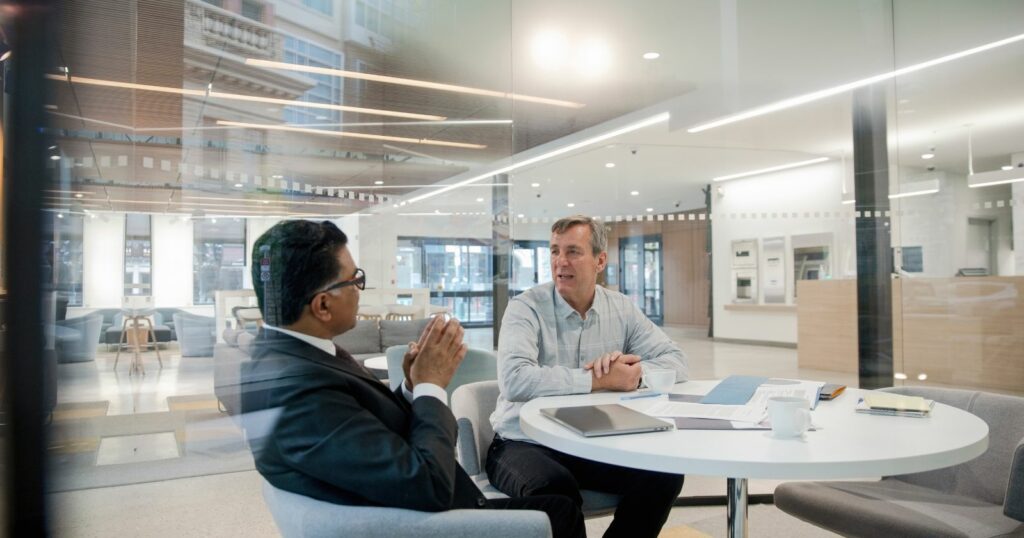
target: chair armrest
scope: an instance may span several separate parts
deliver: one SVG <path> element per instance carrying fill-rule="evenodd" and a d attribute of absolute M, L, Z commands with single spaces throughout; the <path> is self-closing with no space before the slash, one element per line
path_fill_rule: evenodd
<path fill-rule="evenodd" d="M 1020 521 L 1024 521 L 1024 438 L 1016 446 L 1010 468 L 1007 490 L 1004 502 L 1004 515 Z"/>

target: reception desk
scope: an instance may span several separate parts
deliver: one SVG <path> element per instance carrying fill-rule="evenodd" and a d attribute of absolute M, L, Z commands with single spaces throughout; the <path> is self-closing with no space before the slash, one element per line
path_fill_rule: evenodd
<path fill-rule="evenodd" d="M 916 381 L 923 373 L 927 382 L 945 385 L 1014 391 L 1024 390 L 1024 277 L 963 277 L 959 278 L 903 278 L 892 281 L 894 369 Z M 822 281 L 799 281 L 798 286 L 798 359 L 799 367 L 857 373 L 857 293 L 855 280 L 826 280 Z"/>

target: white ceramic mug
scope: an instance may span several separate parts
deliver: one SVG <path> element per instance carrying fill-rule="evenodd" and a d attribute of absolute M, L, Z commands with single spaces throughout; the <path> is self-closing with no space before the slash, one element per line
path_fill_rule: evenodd
<path fill-rule="evenodd" d="M 811 421 L 807 399 L 799 397 L 789 397 L 777 396 L 768 399 L 767 408 L 772 428 L 772 436 L 779 438 L 793 438 L 802 436 L 810 427 Z"/>
<path fill-rule="evenodd" d="M 676 378 L 676 374 L 675 370 L 667 369 L 648 369 L 644 379 L 647 386 L 652 390 L 656 392 L 666 393 L 671 390 L 675 383 Z"/>

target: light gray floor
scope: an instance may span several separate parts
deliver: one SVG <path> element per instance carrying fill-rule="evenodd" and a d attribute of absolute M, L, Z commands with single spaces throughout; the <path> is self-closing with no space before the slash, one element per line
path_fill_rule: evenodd
<path fill-rule="evenodd" d="M 151 536 L 277 536 L 276 530 L 260 496 L 259 477 L 253 470 L 129 485 L 62 492 L 50 495 L 53 509 L 55 534 L 63 536 L 102 536 L 132 534 Z M 161 351 L 165 367 L 159 370 L 154 352 L 145 353 L 146 376 L 127 376 L 128 359 L 123 353 L 116 373 L 113 369 L 114 353 L 100 352 L 95 362 L 59 365 L 59 403 L 109 401 L 107 415 L 129 415 L 168 411 L 167 397 L 213 394 L 212 358 L 181 358 L 173 344 Z M 798 369 L 795 349 L 713 342 L 706 338 L 706 328 L 665 327 L 665 332 L 686 350 L 692 379 L 720 378 L 732 374 L 766 375 L 812 379 L 856 385 L 856 375 Z M 758 536 L 828 536 L 786 515 L 771 506 L 751 507 L 751 534 Z M 725 507 L 674 508 L 668 527 L 684 523 L 712 536 L 724 536 Z M 166 450 L 165 444 L 140 435 L 137 445 L 108 438 L 103 464 L 140 461 L 150 445 L 153 451 Z M 725 487 L 723 478 L 687 476 L 683 496 L 723 495 Z M 465 338 L 472 347 L 492 347 L 492 329 L 469 329 Z M 751 480 L 750 493 L 770 493 L 777 482 Z M 588 534 L 599 537 L 610 518 L 598 518 L 588 522 Z"/>

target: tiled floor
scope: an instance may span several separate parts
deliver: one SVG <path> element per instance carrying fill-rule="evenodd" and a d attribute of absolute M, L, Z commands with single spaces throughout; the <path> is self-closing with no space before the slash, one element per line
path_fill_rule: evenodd
<path fill-rule="evenodd" d="M 130 478 L 126 483 L 150 480 L 154 482 L 98 488 L 92 487 L 53 494 L 57 534 L 72 536 L 120 534 L 139 531 L 147 535 L 230 535 L 271 536 L 277 534 L 259 495 L 259 477 L 254 471 L 225 473 L 239 470 L 237 458 L 230 469 L 218 467 L 219 454 L 211 450 L 202 461 L 202 476 L 172 480 L 137 477 L 161 476 L 152 467 L 172 465 L 180 454 L 182 464 L 188 455 L 176 453 L 195 444 L 195 439 L 175 439 L 175 432 L 190 434 L 190 425 L 163 429 L 159 421 L 185 413 L 210 413 L 208 398 L 213 392 L 212 357 L 181 357 L 174 343 L 161 351 L 165 367 L 159 369 L 154 352 L 145 353 L 146 376 L 128 375 L 128 361 L 122 359 L 114 371 L 114 353 L 101 351 L 94 362 L 59 365 L 58 399 L 66 425 L 98 416 L 116 423 L 117 435 L 102 436 L 97 442 L 89 442 L 89 431 L 72 434 L 71 450 L 96 451 L 96 459 L 80 458 L 87 465 L 103 465 L 88 470 L 94 473 L 119 472 Z M 795 349 L 713 342 L 707 338 L 705 328 L 666 327 L 664 331 L 685 349 L 692 379 L 720 378 L 733 373 L 817 379 L 856 386 L 856 375 L 798 369 Z M 689 476 L 683 495 L 723 495 L 724 480 L 713 477 Z M 465 340 L 472 347 L 492 348 L 492 329 L 468 329 Z M 770 493 L 776 484 L 767 481 L 751 481 L 751 493 Z M 708 512 L 687 512 L 673 511 L 674 521 L 695 521 Z M 134 466 L 146 469 L 147 473 L 124 472 Z M 61 472 L 76 472 L 73 466 L 64 465 Z M 589 525 L 601 527 L 600 520 L 593 520 Z"/>

